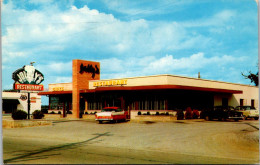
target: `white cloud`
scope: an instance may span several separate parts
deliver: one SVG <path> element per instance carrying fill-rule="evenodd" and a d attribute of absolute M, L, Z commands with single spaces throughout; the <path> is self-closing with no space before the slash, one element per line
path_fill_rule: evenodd
<path fill-rule="evenodd" d="M 118 19 L 111 14 L 103 13 L 95 9 L 91 9 L 87 6 L 79 8 L 71 5 L 73 1 L 68 2 L 71 8 L 61 9 L 55 5 L 49 5 L 59 3 L 52 0 L 30 0 L 30 3 L 37 5 L 42 5 L 38 10 L 30 10 L 20 9 L 9 1 L 2 6 L 3 24 L 2 28 L 3 54 L 2 68 L 6 69 L 11 62 L 18 61 L 33 60 L 41 64 L 36 66 L 41 71 L 53 81 L 67 81 L 71 70 L 71 60 L 76 58 L 81 59 L 101 59 L 101 71 L 105 77 L 110 78 L 117 76 L 141 76 L 153 74 L 170 73 L 177 73 L 186 74 L 185 71 L 214 67 L 219 68 L 241 62 L 244 57 L 236 58 L 230 55 L 214 56 L 227 50 L 233 55 L 236 48 L 231 45 L 225 45 L 225 48 L 215 52 L 219 44 L 225 44 L 224 40 L 218 40 L 218 37 L 203 33 L 208 30 L 215 33 L 220 33 L 233 30 L 234 26 L 233 21 L 243 14 L 241 14 L 232 9 L 223 10 L 212 15 L 185 22 L 158 21 L 150 21 L 143 19 L 124 21 Z M 149 14 L 149 7 L 143 6 L 139 7 L 145 10 L 131 11 L 136 9 L 132 6 L 125 6 L 118 8 L 122 2 L 120 1 L 106 1 L 105 3 L 111 3 L 112 7 L 109 9 L 125 12 L 140 14 Z M 253 35 L 251 24 L 248 26 L 239 27 L 239 30 L 250 31 Z M 240 18 L 244 20 L 253 14 L 250 12 Z M 194 51 L 206 53 L 199 53 L 188 56 L 186 55 Z M 152 13 L 158 13 L 160 10 L 153 10 Z M 59 78 L 49 77 L 56 74 Z M 252 23 L 256 17 L 250 17 Z M 161 5 L 158 9 L 164 9 Z M 246 52 L 250 51 L 243 48 Z M 167 3 L 172 1 L 164 1 Z M 176 1 L 181 3 L 184 1 Z M 208 52 L 211 52 L 210 57 Z"/>
<path fill-rule="evenodd" d="M 206 47 L 211 43 L 211 39 L 197 34 L 192 35 L 183 27 L 176 22 L 172 22 L 168 23 L 164 22 L 159 22 L 147 21 L 143 19 L 126 22 L 116 19 L 113 15 L 109 14 L 101 13 L 95 9 L 91 10 L 86 6 L 79 8 L 72 6 L 69 10 L 61 11 L 53 6 L 45 10 L 30 11 L 14 9 L 11 5 L 5 4 L 7 5 L 3 5 L 5 15 L 11 14 L 10 20 L 11 19 L 15 22 L 16 26 L 6 26 L 3 38 L 3 50 L 10 51 L 15 46 L 17 50 L 17 45 L 21 45 L 20 49 L 32 52 L 26 55 L 35 56 L 36 52 L 58 51 L 62 51 L 65 49 L 77 49 L 83 51 L 96 51 L 97 47 L 102 48 L 102 51 L 110 52 L 114 55 L 126 56 L 131 55 L 136 52 L 136 56 L 146 56 L 151 54 L 155 54 L 160 51 L 187 49 L 187 48 L 198 47 L 197 42 L 204 43 L 199 45 Z M 24 44 L 32 45 L 28 47 L 23 47 Z"/>
<path fill-rule="evenodd" d="M 38 70 L 43 72 L 43 71 L 46 73 L 42 73 L 46 75 L 47 74 L 54 75 L 52 74 L 57 74 L 72 73 L 72 61 L 68 61 L 70 62 L 51 62 L 45 65 L 39 64 L 40 65 L 35 65 L 35 66 Z"/>
<path fill-rule="evenodd" d="M 208 27 L 206 26 L 220 27 L 229 25 L 229 27 L 231 23 L 237 15 L 236 11 L 232 10 L 223 10 L 219 12 L 212 16 L 205 18 L 195 20 L 191 20 L 180 23 L 185 27 Z M 230 26 L 229 28 L 231 28 Z"/>
<path fill-rule="evenodd" d="M 193 75 L 199 71 L 203 72 L 204 77 L 209 74 L 213 72 L 223 73 L 228 70 L 234 74 L 240 73 L 240 68 L 234 64 L 246 62 L 249 58 L 245 56 L 241 57 L 235 57 L 228 55 L 208 57 L 203 54 L 205 53 L 199 52 L 199 53 L 191 55 L 187 57 L 176 58 L 172 55 L 166 55 L 162 57 L 157 58 L 153 56 L 129 58 L 127 58 L 124 60 L 120 60 L 115 58 L 109 59 L 105 59 L 101 61 L 101 67 L 102 79 L 111 78 L 142 76 L 158 74 L 173 74 L 186 76 Z"/>
<path fill-rule="evenodd" d="M 175 71 L 186 70 L 187 72 L 190 70 L 197 70 L 203 68 L 207 68 L 207 66 L 211 67 L 212 68 L 218 68 L 222 66 L 235 64 L 243 61 L 248 58 L 246 57 L 240 57 L 236 58 L 232 56 L 227 55 L 210 57 L 206 57 L 205 58 L 204 53 L 199 52 L 201 53 L 194 54 L 188 57 L 184 57 L 182 58 L 176 59 L 171 55 L 167 55 L 163 57 L 156 60 L 156 61 L 152 62 L 144 69 L 144 73 L 171 73 Z"/>
<path fill-rule="evenodd" d="M 149 15 L 153 15 L 164 14 L 168 13 L 181 11 L 185 5 L 191 3 L 188 1 L 175 1 L 171 0 L 159 1 L 141 1 L 123 0 L 125 1 L 119 0 L 112 0 L 114 1 L 109 0 L 105 0 L 103 1 L 109 9 L 120 13 L 126 14 L 125 19 L 130 19 L 144 17 Z"/>
<path fill-rule="evenodd" d="M 53 0 L 29 0 L 29 3 L 34 4 L 44 4 L 48 3 L 48 4 L 53 2 Z"/>

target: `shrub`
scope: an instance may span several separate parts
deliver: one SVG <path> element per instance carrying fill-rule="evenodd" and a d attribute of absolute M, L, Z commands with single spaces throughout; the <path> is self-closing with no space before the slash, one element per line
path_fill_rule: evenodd
<path fill-rule="evenodd" d="M 186 109 L 185 118 L 186 119 L 192 119 L 193 117 L 192 109 L 189 107 Z"/>
<path fill-rule="evenodd" d="M 46 109 L 41 109 L 41 112 L 45 114 L 48 114 L 48 110 Z"/>
<path fill-rule="evenodd" d="M 36 110 L 31 114 L 33 115 L 33 119 L 42 119 L 44 116 L 43 112 L 40 111 L 40 110 Z"/>
<path fill-rule="evenodd" d="M 159 112 L 156 112 L 156 115 L 159 115 Z"/>
<path fill-rule="evenodd" d="M 27 118 L 27 112 L 26 112 L 22 110 L 16 110 L 18 111 L 14 111 L 12 114 L 12 118 L 15 120 L 22 120 Z"/>
<path fill-rule="evenodd" d="M 177 114 L 177 120 L 183 120 L 184 118 L 184 114 L 182 110 L 178 110 L 176 116 Z"/>
<path fill-rule="evenodd" d="M 55 114 L 55 112 L 53 111 L 49 114 Z"/>
<path fill-rule="evenodd" d="M 141 115 L 142 114 L 139 110 L 138 113 L 138 115 Z"/>

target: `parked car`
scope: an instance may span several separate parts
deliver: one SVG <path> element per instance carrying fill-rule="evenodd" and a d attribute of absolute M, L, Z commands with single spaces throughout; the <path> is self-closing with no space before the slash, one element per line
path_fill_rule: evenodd
<path fill-rule="evenodd" d="M 234 119 L 235 121 L 242 120 L 243 120 L 243 113 L 238 111 L 233 108 L 235 107 L 229 106 L 214 106 L 213 109 L 207 110 L 203 112 L 202 111 L 201 118 L 204 118 L 206 120 L 211 120 L 218 119 L 219 121 L 229 119 Z"/>
<path fill-rule="evenodd" d="M 248 118 L 254 118 L 256 120 L 260 119 L 259 118 L 259 109 L 258 111 L 255 107 L 249 106 L 238 106 L 234 109 L 241 112 L 242 112 L 245 120 Z"/>
<path fill-rule="evenodd" d="M 120 120 L 126 121 L 127 117 L 127 111 L 125 111 L 121 109 L 118 107 L 106 107 L 100 112 L 95 114 L 95 120 L 98 121 L 100 122 L 98 123 L 102 123 L 103 121 L 107 121 L 116 122 Z"/>

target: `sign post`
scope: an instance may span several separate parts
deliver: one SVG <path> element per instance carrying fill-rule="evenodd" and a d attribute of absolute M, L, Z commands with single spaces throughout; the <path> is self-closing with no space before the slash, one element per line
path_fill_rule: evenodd
<path fill-rule="evenodd" d="M 35 62 L 31 62 L 30 65 L 26 65 L 22 68 L 16 70 L 12 75 L 12 79 L 15 81 L 14 86 L 13 88 L 16 90 L 23 90 L 27 92 L 28 94 L 28 108 L 27 106 L 28 114 L 28 119 L 30 119 L 30 108 L 31 99 L 30 95 L 31 91 L 42 91 L 44 90 L 44 86 L 40 83 L 44 80 L 44 76 L 41 72 L 34 68 L 33 63 Z"/>
<path fill-rule="evenodd" d="M 30 92 L 28 92 L 28 107 L 27 105 L 28 113 L 28 119 L 30 119 Z"/>

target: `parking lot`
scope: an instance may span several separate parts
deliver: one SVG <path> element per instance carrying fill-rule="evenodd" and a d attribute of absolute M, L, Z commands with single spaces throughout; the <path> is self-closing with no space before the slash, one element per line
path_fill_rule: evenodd
<path fill-rule="evenodd" d="M 219 164 L 250 164 L 259 163 L 259 124 L 258 120 L 245 120 L 237 122 L 229 121 L 207 121 L 206 120 L 178 120 L 170 122 L 150 122 L 152 121 L 111 123 L 99 124 L 94 121 L 81 120 L 73 121 L 54 121 L 53 126 L 47 126 L 3 129 L 3 158 L 5 163 L 16 164 L 49 164 L 53 163 L 58 164 L 86 164 L 90 163 L 107 164 L 137 164 L 192 164 L 196 163 Z"/>

